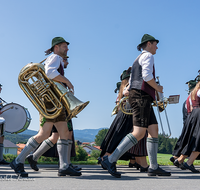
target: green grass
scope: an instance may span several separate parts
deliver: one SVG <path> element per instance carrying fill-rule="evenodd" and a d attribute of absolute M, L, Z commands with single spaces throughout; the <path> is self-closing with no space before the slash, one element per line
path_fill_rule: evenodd
<path fill-rule="evenodd" d="M 169 160 L 172 155 L 170 154 L 162 154 L 158 153 L 157 156 L 157 160 L 159 165 L 173 165 L 173 163 Z M 117 163 L 117 165 L 128 165 L 129 161 L 118 160 Z M 200 165 L 200 160 L 194 160 L 196 161 L 192 164 L 196 165 Z M 147 156 L 147 161 L 149 165 L 149 160 Z M 186 158 L 185 163 L 187 160 Z"/>
<path fill-rule="evenodd" d="M 172 155 L 170 154 L 162 154 L 158 153 L 157 156 L 158 164 L 161 165 L 173 165 L 171 161 L 169 160 Z M 58 161 L 55 160 L 55 158 L 51 158 L 41 157 L 42 158 L 38 160 L 38 164 L 56 164 L 54 165 L 58 164 Z M 97 160 L 88 160 L 86 161 L 72 161 L 72 164 L 85 165 L 95 165 L 97 164 Z M 117 161 L 117 165 L 128 165 L 129 163 L 129 161 L 119 160 Z M 194 163 L 194 165 L 200 165 L 200 160 L 196 160 Z M 11 162 L 12 159 L 5 159 L 9 162 Z M 147 156 L 147 161 L 149 165 L 149 161 Z M 25 163 L 28 164 L 27 160 Z M 184 160 L 187 161 L 187 160 L 188 159 Z"/>
<path fill-rule="evenodd" d="M 162 154 L 158 153 L 157 156 L 157 160 L 159 165 L 173 165 L 171 161 L 169 160 L 172 155 L 170 154 Z M 129 161 L 118 160 L 117 163 L 119 165 L 128 165 Z M 149 165 L 149 160 L 147 156 L 147 161 Z"/>

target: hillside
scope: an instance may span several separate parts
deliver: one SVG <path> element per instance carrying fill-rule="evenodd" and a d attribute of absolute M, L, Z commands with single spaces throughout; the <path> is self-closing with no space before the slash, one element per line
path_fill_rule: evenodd
<path fill-rule="evenodd" d="M 101 128 L 97 129 L 88 129 L 78 130 L 74 130 L 75 141 L 76 140 L 78 140 L 82 142 L 93 142 L 99 130 L 103 129 Z M 14 143 L 23 143 L 27 141 L 31 136 L 33 136 L 37 134 L 37 131 L 27 129 L 27 130 L 21 133 L 17 134 L 15 134 L 5 133 L 5 139 L 9 140 Z"/>

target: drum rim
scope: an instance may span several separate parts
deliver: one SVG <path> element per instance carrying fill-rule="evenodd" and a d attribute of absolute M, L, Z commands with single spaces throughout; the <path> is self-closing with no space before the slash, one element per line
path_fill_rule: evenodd
<path fill-rule="evenodd" d="M 22 132 L 26 130 L 30 124 L 31 118 L 32 117 L 28 118 L 29 115 L 30 117 L 30 114 L 27 108 L 24 107 L 19 104 L 15 103 L 11 102 L 13 103 L 8 103 L 2 107 L 1 111 L 3 111 L 3 108 L 11 104 L 12 106 L 12 104 L 17 105 L 22 108 L 24 109 L 22 110 L 26 113 L 25 114 L 27 117 L 25 121 L 22 129 L 21 129 L 17 131 L 12 131 L 14 132 L 7 131 L 5 128 L 5 132 L 12 134 L 17 134 Z M 25 129 L 24 127 L 25 125 L 26 127 Z"/>

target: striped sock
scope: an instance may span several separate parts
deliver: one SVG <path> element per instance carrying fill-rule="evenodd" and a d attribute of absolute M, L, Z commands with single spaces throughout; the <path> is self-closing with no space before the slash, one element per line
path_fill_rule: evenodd
<path fill-rule="evenodd" d="M 68 146 L 67 159 L 68 164 L 72 163 L 71 162 L 71 150 L 73 141 L 69 139 L 68 140 Z"/>
<path fill-rule="evenodd" d="M 26 145 L 22 151 L 15 160 L 16 164 L 20 163 L 24 163 L 26 158 L 28 154 L 39 146 L 39 144 L 32 136 L 28 141 Z"/>
<path fill-rule="evenodd" d="M 54 146 L 54 145 L 49 139 L 45 139 L 47 140 L 44 140 L 37 150 L 33 153 L 33 160 L 36 161 L 48 150 Z"/>
<path fill-rule="evenodd" d="M 68 144 L 68 140 L 63 139 L 59 139 L 57 142 L 57 149 L 59 157 L 59 160 L 60 164 L 59 169 L 64 169 L 68 168 L 69 164 L 67 161 Z"/>
<path fill-rule="evenodd" d="M 138 142 L 136 138 L 131 134 L 133 133 L 129 133 L 129 134 L 124 137 L 124 138 L 117 147 L 114 151 L 108 158 L 109 162 L 111 163 L 115 162 L 126 152 L 133 146 Z"/>
<path fill-rule="evenodd" d="M 147 150 L 150 164 L 150 166 L 148 166 L 154 170 L 158 168 L 157 159 L 158 143 L 158 138 L 147 138 Z"/>

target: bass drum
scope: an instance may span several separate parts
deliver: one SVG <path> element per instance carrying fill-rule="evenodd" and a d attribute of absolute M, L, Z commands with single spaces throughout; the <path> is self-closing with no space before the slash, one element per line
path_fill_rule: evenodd
<path fill-rule="evenodd" d="M 0 117 L 0 137 L 4 136 L 4 127 L 5 119 L 2 117 Z"/>
<path fill-rule="evenodd" d="M 27 109 L 20 105 L 15 103 L 10 103 L 3 106 L 4 107 L 0 110 L 3 112 L 1 115 L 5 120 L 5 126 L 4 124 L 5 132 L 7 132 L 13 134 L 21 133 L 21 132 L 25 131 L 28 127 L 30 123 L 31 119 L 30 115 Z"/>

